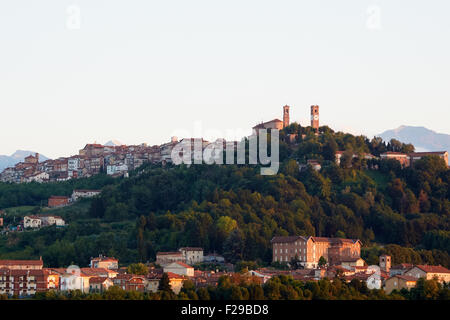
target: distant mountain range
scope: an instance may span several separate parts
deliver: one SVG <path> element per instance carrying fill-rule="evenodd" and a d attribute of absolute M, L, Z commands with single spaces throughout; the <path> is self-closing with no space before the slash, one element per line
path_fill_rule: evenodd
<path fill-rule="evenodd" d="M 18 150 L 9 156 L 4 155 L 0 155 L 0 172 L 4 170 L 6 168 L 11 167 L 20 162 L 23 162 L 26 156 L 33 155 L 37 152 L 30 151 Z M 40 162 L 48 160 L 50 158 L 44 157 L 46 156 L 40 154 Z"/>
<path fill-rule="evenodd" d="M 389 130 L 384 132 L 379 135 L 383 140 L 388 141 L 392 139 L 396 139 L 404 143 L 411 143 L 416 147 L 416 151 L 420 152 L 431 151 L 450 151 L 450 135 L 446 134 L 438 133 L 424 127 L 406 126 L 401 126 L 398 128 L 393 130 Z"/>

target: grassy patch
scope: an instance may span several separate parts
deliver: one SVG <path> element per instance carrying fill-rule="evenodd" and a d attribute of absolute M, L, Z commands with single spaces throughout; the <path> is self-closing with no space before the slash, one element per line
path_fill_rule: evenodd
<path fill-rule="evenodd" d="M 387 186 L 389 181 L 389 177 L 385 174 L 381 173 L 380 171 L 372 170 L 366 170 L 365 173 L 368 176 L 376 183 L 377 187 L 378 190 L 383 191 L 385 190 Z"/>

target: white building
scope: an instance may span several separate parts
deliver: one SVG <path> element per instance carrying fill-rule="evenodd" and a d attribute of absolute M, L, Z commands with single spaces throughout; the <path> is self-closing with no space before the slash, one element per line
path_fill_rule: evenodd
<path fill-rule="evenodd" d="M 80 167 L 80 158 L 77 157 L 73 157 L 68 159 L 68 171 L 77 171 Z"/>
<path fill-rule="evenodd" d="M 108 165 L 107 168 L 107 174 L 110 175 L 114 175 L 118 173 L 123 173 L 128 172 L 128 166 L 125 164 L 120 164 L 118 165 Z"/>
<path fill-rule="evenodd" d="M 90 277 L 80 274 L 64 273 L 66 274 L 61 275 L 60 278 L 60 291 L 64 292 L 65 291 L 79 290 L 83 293 L 88 293 L 89 291 L 89 281 Z"/>
<path fill-rule="evenodd" d="M 382 285 L 382 279 L 380 273 L 376 272 L 367 277 L 366 284 L 368 288 L 369 289 L 381 289 Z"/>
<path fill-rule="evenodd" d="M 25 179 L 25 182 L 37 182 L 41 183 L 49 180 L 49 174 L 45 172 L 39 172 L 30 176 Z"/>
<path fill-rule="evenodd" d="M 182 275 L 190 277 L 194 277 L 194 268 L 182 262 L 177 261 L 169 264 L 164 267 L 163 270 L 166 274 L 166 272 L 171 272 L 175 274 Z"/>
<path fill-rule="evenodd" d="M 24 228 L 40 228 L 42 224 L 40 217 L 36 216 L 25 216 L 24 219 Z"/>
<path fill-rule="evenodd" d="M 51 226 L 49 225 L 64 226 L 65 224 L 65 222 L 61 217 L 57 216 L 39 216 L 42 222 L 42 226 Z"/>
<path fill-rule="evenodd" d="M 184 262 L 188 263 L 189 264 L 193 264 L 202 263 L 204 259 L 203 254 L 203 248 L 195 247 L 183 247 L 178 250 L 182 253 L 182 254 Z"/>

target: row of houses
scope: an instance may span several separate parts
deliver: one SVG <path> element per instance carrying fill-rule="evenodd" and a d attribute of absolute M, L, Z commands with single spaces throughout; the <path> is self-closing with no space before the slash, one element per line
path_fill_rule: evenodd
<path fill-rule="evenodd" d="M 399 291 L 403 289 L 409 290 L 416 286 L 418 280 L 421 278 L 428 280 L 434 279 L 441 283 L 450 283 L 450 270 L 442 266 L 402 264 L 396 265 L 391 267 L 391 257 L 387 255 L 383 255 L 379 257 L 379 266 L 369 266 L 360 258 L 360 263 L 354 264 L 343 262 L 338 264 L 308 269 L 288 270 L 278 270 L 271 268 L 263 268 L 249 271 L 249 275 L 255 276 L 261 279 L 261 283 L 265 283 L 274 276 L 284 275 L 291 276 L 296 280 L 307 281 L 317 281 L 326 278 L 333 280 L 337 277 L 348 283 L 355 279 L 364 282 L 369 289 L 384 289 L 388 295 L 394 290 Z"/>
<path fill-rule="evenodd" d="M 400 162 L 403 167 L 413 166 L 415 162 L 416 162 L 427 156 L 437 156 L 444 160 L 447 166 L 449 165 L 448 160 L 448 151 L 439 151 L 437 152 L 414 152 L 409 154 L 398 152 L 387 152 L 379 155 L 382 160 L 390 159 L 394 159 Z"/>
<path fill-rule="evenodd" d="M 49 226 L 56 225 L 54 226 L 60 227 L 65 226 L 65 222 L 60 216 L 48 215 L 28 215 L 30 216 L 25 216 L 23 220 L 23 228 L 26 229 L 34 229 Z"/>
<path fill-rule="evenodd" d="M 392 159 L 399 161 L 402 166 L 405 167 L 413 166 L 415 161 L 416 162 L 424 157 L 429 156 L 437 156 L 444 160 L 448 167 L 448 151 L 438 151 L 436 152 L 414 152 L 409 154 L 398 152 L 387 152 L 380 154 L 379 159 L 383 160 Z M 343 156 L 345 152 L 343 151 L 337 151 L 335 155 L 335 162 L 339 165 Z M 374 155 L 367 153 L 362 154 L 363 159 L 369 160 L 378 159 Z M 356 154 L 353 154 L 354 159 L 360 156 Z"/>
<path fill-rule="evenodd" d="M 235 273 L 196 270 L 191 266 L 179 261 L 171 262 L 160 268 L 151 267 L 147 275 L 128 274 L 125 267 L 118 268 L 118 259 L 101 256 L 92 259 L 89 268 L 80 268 L 76 266 L 70 266 L 66 268 L 43 268 L 43 260 L 0 260 L 0 294 L 14 295 L 24 297 L 51 290 L 66 292 L 74 290 L 79 290 L 84 293 L 102 292 L 114 285 L 127 291 L 156 292 L 163 274 L 167 274 L 172 289 L 177 295 L 180 291 L 184 282 L 189 279 L 198 287 L 217 286 L 221 276 L 243 276 Z M 344 281 L 349 282 L 355 279 L 365 282 L 369 289 L 384 289 L 388 294 L 395 290 L 410 289 L 416 286 L 418 279 L 423 278 L 428 280 L 434 279 L 442 283 L 450 281 L 450 270 L 440 266 L 402 264 L 391 267 L 391 257 L 383 254 L 379 259 L 379 266 L 368 266 L 364 263 L 355 265 L 342 263 L 338 265 L 329 265 L 308 269 L 286 270 L 279 270 L 272 268 L 262 268 L 246 272 L 244 276 L 252 277 L 254 283 L 263 284 L 273 277 L 281 275 L 292 276 L 295 280 L 310 281 L 317 281 L 324 278 L 333 279 L 339 278 Z"/>
<path fill-rule="evenodd" d="M 91 198 L 100 194 L 102 190 L 73 190 L 72 194 L 70 197 L 66 196 L 51 196 L 48 200 L 48 207 L 50 208 L 54 208 L 63 207 L 75 202 L 83 198 Z"/>
<path fill-rule="evenodd" d="M 381 159 L 382 160 L 393 159 L 399 161 L 402 167 L 408 167 L 413 165 L 417 161 L 421 159 L 426 156 L 437 156 L 444 160 L 448 167 L 448 151 L 439 151 L 437 152 L 416 152 L 408 154 L 404 153 L 396 152 L 387 152 L 380 154 L 379 158 L 369 153 L 364 153 L 360 154 L 352 153 L 352 159 L 361 157 L 362 159 L 369 160 Z M 309 159 L 304 163 L 298 163 L 300 172 L 306 170 L 310 165 L 314 170 L 319 171 L 321 170 L 322 166 L 320 161 L 316 159 Z M 345 153 L 345 151 L 337 151 L 335 154 L 335 161 L 338 166 L 341 164 L 341 160 Z M 367 168 L 372 169 L 378 169 L 378 164 L 372 164 L 371 166 L 367 166 Z"/>
<path fill-rule="evenodd" d="M 91 260 L 90 266 L 86 268 L 80 268 L 76 266 L 70 266 L 66 268 L 44 268 L 42 259 L 38 260 L 0 260 L 0 294 L 15 295 L 21 297 L 31 296 L 37 293 L 52 290 L 63 292 L 78 290 L 84 293 L 103 292 L 113 285 L 127 291 L 156 292 L 163 274 L 167 274 L 171 288 L 178 295 L 184 283 L 188 278 L 200 286 L 217 285 L 219 277 L 226 273 L 210 271 L 199 271 L 180 261 L 170 263 L 159 269 L 152 267 L 147 275 L 128 274 L 125 267 L 119 268 L 117 259 L 109 257 L 100 256 Z"/>

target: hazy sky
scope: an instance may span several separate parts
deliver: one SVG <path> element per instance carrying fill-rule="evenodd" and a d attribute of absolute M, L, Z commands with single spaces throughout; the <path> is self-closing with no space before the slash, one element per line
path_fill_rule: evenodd
<path fill-rule="evenodd" d="M 104 143 L 113 138 L 127 144 L 147 143 L 158 144 L 168 141 L 175 130 L 194 130 L 194 124 L 200 122 L 204 130 L 213 129 L 224 135 L 229 130 L 241 130 L 248 133 L 257 122 L 282 117 L 282 105 L 291 104 L 291 121 L 309 124 L 309 109 L 312 104 L 320 104 L 321 122 L 333 128 L 371 136 L 402 125 L 418 125 L 449 134 L 450 100 L 450 1 L 374 0 L 285 1 L 241 0 L 178 0 L 151 1 L 125 0 L 16 0 L 0 2 L 0 154 L 11 154 L 17 149 L 36 150 L 50 157 L 73 155 L 88 142 Z"/>

